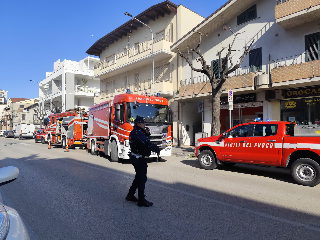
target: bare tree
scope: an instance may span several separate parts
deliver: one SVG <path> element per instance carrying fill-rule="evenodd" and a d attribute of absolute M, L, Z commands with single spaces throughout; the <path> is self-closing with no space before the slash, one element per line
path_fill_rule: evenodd
<path fill-rule="evenodd" d="M 222 91 L 222 87 L 228 78 L 229 74 L 233 72 L 240 67 L 245 57 L 249 52 L 250 48 L 254 41 L 253 41 L 244 47 L 244 51 L 238 62 L 234 66 L 232 59 L 231 52 L 237 50 L 232 50 L 236 38 L 240 33 L 234 34 L 234 38 L 231 44 L 229 44 L 225 58 L 222 58 L 222 54 L 226 48 L 222 48 L 222 50 L 218 52 L 219 59 L 218 60 L 218 68 L 220 72 L 220 78 L 215 78 L 214 72 L 211 68 L 211 66 L 207 64 L 202 54 L 200 53 L 199 48 L 201 44 L 201 32 L 200 35 L 200 40 L 196 48 L 189 49 L 194 52 L 199 56 L 196 61 L 201 63 L 202 67 L 201 69 L 195 68 L 191 60 L 186 56 L 178 49 L 178 53 L 181 57 L 185 59 L 193 71 L 199 72 L 205 74 L 208 78 L 210 82 L 212 89 L 212 104 L 213 108 L 212 111 L 212 115 L 211 134 L 214 136 L 220 134 L 220 99 Z M 228 61 L 230 64 L 228 67 Z"/>

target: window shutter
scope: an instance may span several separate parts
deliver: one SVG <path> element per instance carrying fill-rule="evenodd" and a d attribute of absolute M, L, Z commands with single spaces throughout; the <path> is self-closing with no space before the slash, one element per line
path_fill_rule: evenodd
<path fill-rule="evenodd" d="M 262 70 L 262 48 L 256 48 L 258 49 L 254 49 L 249 52 L 249 62 L 250 72 L 255 72 L 261 70 Z"/>
<path fill-rule="evenodd" d="M 316 32 L 318 33 L 315 33 L 308 35 L 305 36 L 305 60 L 306 62 L 310 61 L 319 60 L 320 52 L 320 32 Z"/>
<path fill-rule="evenodd" d="M 219 64 L 219 60 L 213 60 L 211 63 L 211 68 L 215 77 L 215 79 L 219 79 L 220 77 L 220 71 Z"/>

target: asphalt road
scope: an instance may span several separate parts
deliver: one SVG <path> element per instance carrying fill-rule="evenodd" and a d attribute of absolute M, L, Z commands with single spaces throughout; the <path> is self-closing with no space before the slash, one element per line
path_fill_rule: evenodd
<path fill-rule="evenodd" d="M 1 194 L 4 195 L 4 203 L 8 203 L 18 211 L 29 229 L 32 239 L 147 239 L 295 239 L 320 239 L 320 186 L 308 187 L 298 185 L 293 182 L 288 171 L 284 169 L 260 167 L 238 164 L 232 167 L 220 167 L 214 171 L 200 169 L 196 159 L 183 156 L 166 158 L 165 162 L 150 162 L 148 170 L 148 181 L 146 187 L 147 200 L 154 202 L 154 206 L 148 208 L 138 207 L 133 203 L 124 200 L 134 176 L 134 169 L 128 162 L 114 163 L 103 157 L 91 155 L 84 150 L 77 149 L 66 152 L 60 148 L 47 149 L 47 145 L 28 140 L 8 139 L 0 137 L 0 167 L 12 165 L 18 167 L 20 171 L 18 179 L 0 187 Z"/>

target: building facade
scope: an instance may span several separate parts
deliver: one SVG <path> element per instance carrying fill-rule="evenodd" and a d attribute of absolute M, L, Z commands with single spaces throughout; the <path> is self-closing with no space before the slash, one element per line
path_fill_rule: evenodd
<path fill-rule="evenodd" d="M 99 93 L 99 79 L 94 77 L 94 66 L 99 62 L 99 59 L 92 57 L 88 57 L 78 62 L 69 60 L 60 61 L 60 59 L 54 63 L 54 72 L 46 72 L 46 78 L 39 83 L 39 102 L 41 119 L 42 118 L 51 114 L 52 113 L 63 112 L 70 109 L 81 108 L 87 110 L 94 105 L 94 95 Z"/>
<path fill-rule="evenodd" d="M 244 47 L 254 41 L 249 53 L 245 58 L 240 68 L 230 75 L 223 87 L 223 94 L 221 98 L 221 132 L 222 132 L 237 124 L 253 121 L 257 116 L 263 119 L 293 121 L 299 124 L 319 124 L 320 116 L 320 32 L 319 28 L 320 20 L 320 0 L 292 0 L 282 1 L 254 0 L 230 0 L 170 47 L 176 53 L 178 48 L 190 59 L 196 68 L 202 68 L 196 60 L 197 56 L 189 49 L 196 47 L 201 40 L 200 50 L 206 61 L 212 68 L 217 78 L 219 78 L 219 69 L 217 69 L 218 52 L 230 45 L 237 34 L 232 53 L 232 62 L 236 63 L 244 52 Z M 179 97 L 175 99 L 178 103 L 178 137 L 181 145 L 192 145 L 196 142 L 195 134 L 201 132 L 206 136 L 211 136 L 212 103 L 211 105 L 211 84 L 205 75 L 192 71 L 188 63 L 181 58 L 182 63 L 178 70 L 179 76 Z M 230 88 L 234 93 L 233 110 L 231 116 L 231 127 L 229 117 L 227 92 Z"/>
<path fill-rule="evenodd" d="M 30 111 L 30 109 L 37 105 L 39 101 L 37 98 L 33 99 L 19 98 L 9 98 L 7 102 L 7 107 L 6 105 L 4 116 L 6 122 L 5 126 L 5 130 L 14 130 L 16 125 L 20 124 L 21 123 L 28 123 L 32 124 L 39 125 L 40 123 L 36 114 L 36 110 L 34 110 Z"/>
<path fill-rule="evenodd" d="M 3 90 L 0 89 L 0 130 L 5 130 L 6 128 L 5 111 L 5 110 L 7 103 L 7 91 Z"/>
<path fill-rule="evenodd" d="M 172 109 L 174 109 L 174 97 L 177 93 L 178 87 L 178 75 L 177 68 L 179 61 L 176 54 L 170 50 L 170 46 L 204 19 L 203 17 L 181 5 L 178 6 L 169 1 L 165 1 L 151 7 L 125 23 L 96 42 L 87 50 L 87 54 L 98 56 L 101 62 L 95 67 L 94 76 L 100 79 L 100 92 L 99 96 L 95 97 L 95 104 L 103 102 L 111 99 L 118 94 L 124 93 L 129 89 L 131 93 L 142 94 L 146 93 L 151 95 L 158 93 L 163 97 L 168 99 Z M 176 144 L 177 140 L 177 135 L 173 135 L 173 143 Z M 173 117 L 178 116 L 173 112 Z"/>

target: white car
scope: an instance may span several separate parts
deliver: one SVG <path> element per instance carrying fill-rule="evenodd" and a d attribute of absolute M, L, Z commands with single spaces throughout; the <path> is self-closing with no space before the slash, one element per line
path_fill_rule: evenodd
<path fill-rule="evenodd" d="M 5 240 L 3 239 L 10 240 L 30 240 L 28 232 L 21 218 L 16 210 L 7 206 L 3 205 L 2 199 L 0 194 L 0 240 Z M 0 183 L 1 185 L 9 183 L 18 177 L 19 172 L 18 168 L 11 166 L 7 166 L 9 167 L 4 167 L 0 168 Z"/>
<path fill-rule="evenodd" d="M 4 132 L 7 130 L 0 130 L 0 136 L 4 136 Z"/>

